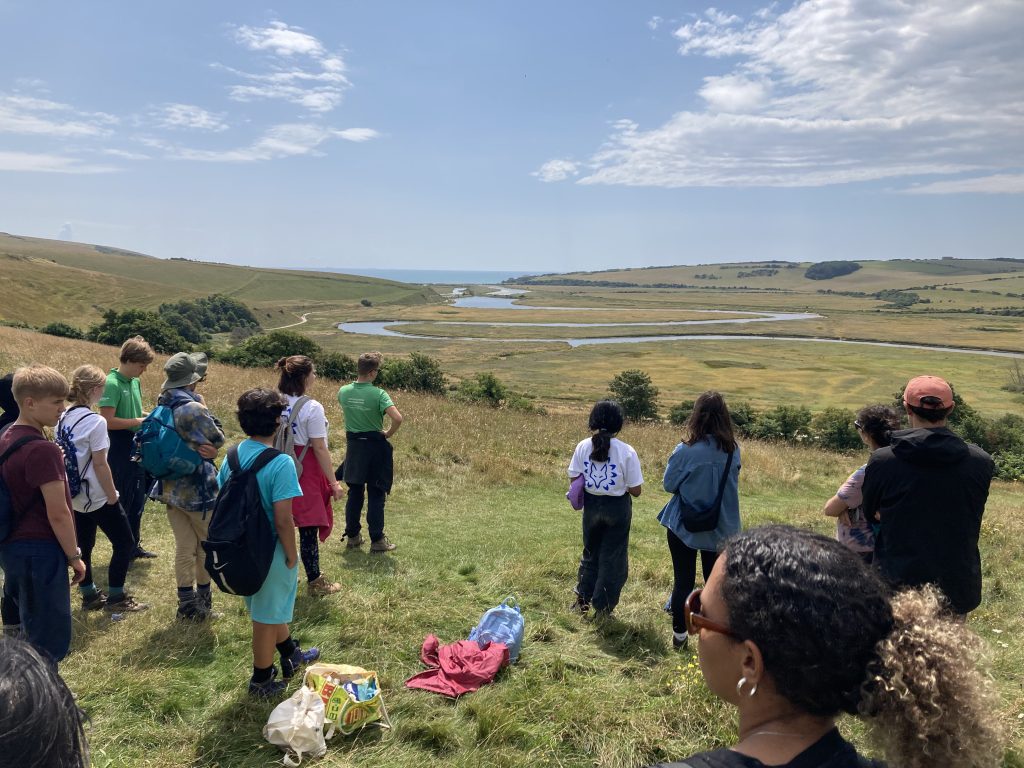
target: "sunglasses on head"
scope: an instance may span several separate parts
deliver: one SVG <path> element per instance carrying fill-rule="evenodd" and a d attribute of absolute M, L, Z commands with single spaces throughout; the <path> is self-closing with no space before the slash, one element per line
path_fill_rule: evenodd
<path fill-rule="evenodd" d="M 742 642 L 743 638 L 724 625 L 704 617 L 701 613 L 701 588 L 697 588 L 690 593 L 684 604 L 684 616 L 687 632 L 691 635 L 697 635 L 702 628 L 725 635 Z"/>
<path fill-rule="evenodd" d="M 856 419 L 853 423 L 854 427 L 858 430 L 862 430 L 864 429 L 864 425 L 861 421 L 857 420 Z"/>

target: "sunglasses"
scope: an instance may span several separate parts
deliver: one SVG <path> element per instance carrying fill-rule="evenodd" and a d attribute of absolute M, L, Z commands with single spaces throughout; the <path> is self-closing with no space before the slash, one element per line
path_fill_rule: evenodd
<path fill-rule="evenodd" d="M 687 632 L 691 635 L 696 635 L 702 629 L 723 634 L 741 642 L 743 638 L 724 625 L 704 617 L 701 613 L 701 603 L 700 596 L 703 589 L 699 588 L 691 591 L 684 604 L 684 616 Z"/>
<path fill-rule="evenodd" d="M 853 421 L 853 426 L 858 430 L 862 430 L 864 429 L 864 425 L 861 421 L 857 420 Z"/>

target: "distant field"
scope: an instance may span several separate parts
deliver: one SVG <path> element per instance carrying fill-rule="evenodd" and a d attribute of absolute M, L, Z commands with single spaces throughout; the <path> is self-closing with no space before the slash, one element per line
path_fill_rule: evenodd
<path fill-rule="evenodd" d="M 326 302 L 336 307 L 358 304 L 364 298 L 376 303 L 419 304 L 440 300 L 432 289 L 378 279 L 330 273 L 304 272 L 156 258 L 112 248 L 0 234 L 0 276 L 6 287 L 16 286 L 16 290 L 5 290 L 5 300 L 0 306 L 0 320 L 26 322 L 35 326 L 58 320 L 84 327 L 94 322 L 107 308 L 154 308 L 161 303 L 222 292 L 247 304 L 265 321 L 285 304 L 296 302 L 303 306 Z"/>

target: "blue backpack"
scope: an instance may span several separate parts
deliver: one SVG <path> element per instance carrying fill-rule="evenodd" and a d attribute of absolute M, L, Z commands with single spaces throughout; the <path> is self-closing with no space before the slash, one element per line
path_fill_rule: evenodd
<path fill-rule="evenodd" d="M 174 422 L 174 406 L 159 405 L 145 418 L 135 437 L 138 461 L 144 469 L 157 479 L 181 477 L 193 474 L 201 465 L 202 457 L 183 440 L 176 430 Z"/>
<path fill-rule="evenodd" d="M 70 410 L 62 416 L 55 431 L 55 441 L 63 452 L 65 469 L 71 497 L 78 497 L 84 484 L 88 488 L 88 482 L 84 480 L 84 476 L 87 472 L 92 460 L 91 451 L 84 465 L 80 471 L 78 458 L 74 440 L 74 430 L 83 420 L 92 415 L 102 418 L 87 407 L 81 406 L 86 412 L 69 426 L 67 423 Z"/>
<path fill-rule="evenodd" d="M 498 605 L 486 611 L 481 618 L 478 624 L 469 635 L 469 640 L 482 643 L 487 641 L 504 643 L 508 647 L 510 663 L 515 663 L 519 655 L 523 642 L 525 627 L 525 622 L 515 597 L 509 596 Z"/>
<path fill-rule="evenodd" d="M 2 467 L 9 457 L 25 444 L 37 440 L 46 440 L 41 435 L 29 435 L 15 440 L 0 457 L 0 542 L 6 540 L 13 532 L 15 520 L 15 512 L 12 498 L 2 474 Z"/>

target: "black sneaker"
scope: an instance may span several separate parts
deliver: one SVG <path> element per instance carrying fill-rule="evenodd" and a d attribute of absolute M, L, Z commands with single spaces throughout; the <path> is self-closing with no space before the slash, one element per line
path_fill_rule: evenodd
<path fill-rule="evenodd" d="M 289 680 L 299 668 L 320 658 L 320 652 L 316 646 L 307 650 L 303 650 L 297 645 L 291 656 L 286 659 L 282 657 L 281 662 L 282 676 L 285 680 Z"/>
<path fill-rule="evenodd" d="M 575 601 L 570 606 L 570 611 L 579 613 L 583 615 L 587 614 L 590 610 L 590 602 L 578 595 L 577 595 Z"/>
<path fill-rule="evenodd" d="M 102 609 L 106 603 L 107 599 L 107 595 L 99 589 L 98 591 L 91 595 L 82 594 L 82 609 L 86 611 L 93 611 Z"/>
<path fill-rule="evenodd" d="M 277 669 L 273 666 L 271 677 L 265 682 L 258 683 L 250 679 L 248 691 L 250 696 L 263 699 L 267 699 L 275 697 L 283 693 L 287 689 L 287 684 L 283 681 L 276 680 L 277 674 Z"/>
<path fill-rule="evenodd" d="M 679 635 L 673 631 L 672 636 L 672 646 L 674 650 L 679 650 L 687 647 L 688 643 L 688 639 L 686 634 L 684 633 L 680 639 Z"/>
<path fill-rule="evenodd" d="M 158 557 L 157 553 L 144 549 L 140 544 L 136 549 L 132 556 L 135 559 L 153 559 Z"/>

